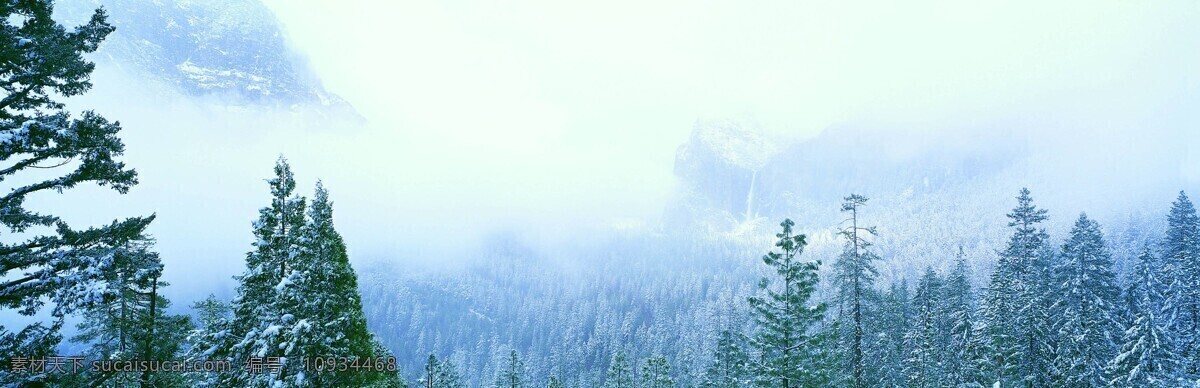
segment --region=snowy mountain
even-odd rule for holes
[[[66,26],[76,24],[86,19],[95,8],[103,7],[109,15],[109,23],[117,28],[102,45],[96,58],[101,61],[112,61],[100,67],[116,66],[173,86],[183,93],[194,96],[217,95],[230,97],[239,104],[318,107],[326,110],[353,112],[353,108],[345,101],[325,89],[321,82],[310,70],[303,56],[290,48],[280,23],[266,6],[256,0],[225,0],[203,1],[179,0],[67,0],[59,3],[55,11]]]
[[[1192,162],[1186,147],[1136,146],[1192,137],[1188,132],[1173,132],[1159,129],[1086,134],[1077,138],[1068,131],[1051,135],[1028,127],[973,128],[968,130],[884,129],[866,125],[833,127],[809,139],[772,138],[755,125],[733,121],[697,122],[688,141],[678,149],[674,171],[682,190],[666,210],[664,220],[667,225],[688,225],[706,233],[765,234],[782,218],[792,218],[809,237],[810,250],[819,255],[835,255],[841,244],[834,234],[845,217],[838,210],[843,197],[854,192],[871,198],[863,218],[881,230],[877,247],[885,261],[880,268],[885,277],[915,279],[926,264],[942,270],[957,247],[963,244],[974,266],[985,271],[1007,232],[1005,216],[1019,188],[1029,186],[1040,206],[1050,209],[1052,235],[1065,230],[1081,211],[1098,218],[1116,245],[1126,235],[1148,227],[1159,228],[1169,200],[1181,190],[1195,190],[1197,182],[1181,172]]]

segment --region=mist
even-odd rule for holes
[[[889,5],[861,3],[764,2],[751,5],[717,2],[612,3],[579,8],[553,2],[407,4],[384,2],[296,4],[268,1],[285,30],[288,44],[328,89],[346,99],[361,116],[320,114],[297,107],[248,104],[226,95],[188,96],[110,61],[100,59],[91,92],[70,102],[73,109],[93,109],[123,124],[127,163],[138,170],[141,183],[123,197],[103,188],[86,187],[30,204],[58,209],[74,225],[101,224],[119,215],[158,214],[150,229],[165,262],[170,297],[183,305],[210,292],[229,297],[251,242],[250,223],[269,199],[265,181],[280,154],[291,161],[303,194],[319,179],[331,190],[337,222],[355,263],[381,262],[437,268],[463,260],[489,235],[512,232],[531,242],[559,246],[573,238],[614,227],[661,228],[664,209],[677,200],[676,153],[699,121],[732,118],[783,148],[850,127],[917,137],[918,152],[970,148],[977,137],[1017,142],[1041,164],[1059,165],[1052,180],[1093,194],[1046,189],[1050,203],[1109,208],[1131,200],[1103,192],[1131,188],[1148,204],[1164,204],[1179,189],[1195,186],[1200,174],[1195,154],[1200,25],[1192,23],[1200,10],[1193,2],[1009,3],[986,6],[934,1]]]

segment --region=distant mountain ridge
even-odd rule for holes
[[[122,68],[130,69],[175,87],[184,94],[196,96],[215,94],[234,97],[233,103],[253,105],[303,106],[354,112],[349,103],[325,89],[320,80],[309,68],[303,56],[288,47],[281,24],[268,7],[256,0],[64,0],[56,4],[57,18],[67,26],[75,25],[87,18],[94,9],[103,6],[116,30],[102,45],[97,54],[100,60],[109,59]]]
[[[678,149],[674,170],[680,189],[663,214],[665,224],[684,226],[708,233],[741,235],[766,233],[783,218],[793,218],[802,232],[809,234],[810,250],[818,257],[835,257],[841,241],[834,234],[845,217],[838,211],[843,197],[853,192],[872,198],[862,215],[865,222],[879,227],[880,235],[876,245],[884,260],[880,268],[886,279],[915,279],[925,265],[945,266],[959,245],[963,244],[974,265],[984,274],[1008,232],[1005,215],[1015,203],[1014,196],[1021,187],[1031,188],[1037,205],[1049,210],[1051,236],[1059,238],[1082,211],[1100,221],[1122,260],[1144,242],[1124,236],[1142,230],[1159,230],[1171,199],[1182,189],[1196,195],[1197,182],[1182,173],[1191,162],[1187,147],[1159,147],[1156,142],[1186,143],[1196,135],[1159,130],[1093,132],[1045,131],[1035,125],[956,129],[880,129],[867,125],[836,126],[805,140],[771,138],[752,123],[720,120],[697,122],[687,142]]]

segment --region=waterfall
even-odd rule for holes
[[[746,203],[746,210],[744,214],[745,219],[744,221],[748,222],[758,217],[754,209],[754,197],[757,173],[757,170],[753,170],[752,176],[749,189],[747,194]]]

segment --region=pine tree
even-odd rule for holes
[[[640,388],[671,388],[675,387],[675,382],[670,375],[670,366],[665,357],[661,355],[658,355],[647,358],[642,368]]]
[[[1111,269],[1112,260],[1098,223],[1081,214],[1062,248],[1061,259],[1055,269],[1055,302],[1051,309],[1055,317],[1054,332],[1060,340],[1057,344],[1054,363],[1056,383],[1065,386],[1101,386],[1107,382],[1103,373],[1107,364],[1115,355],[1115,341],[1120,329],[1117,325],[1116,308],[1113,304],[1118,298],[1115,276]]]
[[[504,365],[498,374],[494,385],[497,387],[512,388],[521,388],[526,386],[525,367],[523,362],[516,350],[511,350],[505,361]]]
[[[843,359],[847,360],[846,373],[851,379],[850,386],[860,388],[868,385],[864,355],[864,339],[867,334],[864,327],[864,320],[871,314],[870,305],[874,290],[873,285],[877,272],[872,262],[879,259],[870,249],[871,243],[868,238],[877,234],[874,226],[868,227],[859,225],[859,211],[866,203],[868,198],[855,194],[845,198],[841,211],[850,213],[849,224],[838,233],[847,240],[845,246],[835,266],[835,279],[838,291],[838,301],[840,326],[849,332],[840,336],[845,343],[840,350],[847,354]]]
[[[865,373],[872,386],[904,386],[908,379],[904,372],[904,362],[908,355],[905,338],[910,329],[913,318],[908,283],[903,279],[891,285],[888,290],[877,302],[878,307],[872,315],[872,320],[867,322],[866,328],[872,333],[876,333],[871,341],[864,344],[864,352],[869,360]]]
[[[1049,301],[1045,293],[1050,285],[1049,264],[1051,255],[1046,232],[1038,225],[1047,219],[1046,210],[1036,208],[1028,189],[1023,188],[1017,198],[1018,204],[1008,216],[1013,233],[999,259],[987,291],[983,313],[987,331],[989,351],[992,355],[990,368],[995,374],[994,380],[1007,387],[1011,381],[1028,386],[1049,386],[1049,337],[1050,325],[1047,310]]]
[[[565,384],[563,384],[557,376],[550,376],[548,381],[547,388],[565,388]]]
[[[216,326],[221,322],[229,319],[231,311],[229,305],[211,294],[209,296],[192,304],[191,309],[196,312],[197,330],[204,330]]]
[[[215,384],[222,386],[266,386],[289,380],[302,367],[300,358],[285,358],[292,354],[287,347],[290,331],[297,328],[296,316],[288,310],[287,299],[279,297],[297,281],[297,273],[292,271],[302,251],[301,242],[303,237],[305,200],[295,194],[295,182],[289,166],[284,158],[280,157],[275,166],[275,177],[268,181],[272,196],[271,204],[259,210],[259,219],[254,222],[254,248],[246,257],[247,268],[245,274],[236,278],[240,281],[237,297],[232,304],[233,318],[229,323],[220,325],[220,331],[212,334],[211,349],[199,349],[200,354],[227,360],[238,365],[253,358],[279,360],[281,365],[278,373],[252,373],[246,368],[234,368],[234,372],[217,374]]]
[[[423,376],[419,381],[420,385],[426,388],[465,388],[466,386],[459,374],[455,365],[448,360],[442,361],[438,360],[435,355],[430,354],[426,363]]]
[[[1173,336],[1166,329],[1167,322],[1162,313],[1164,306],[1163,286],[1158,272],[1161,262],[1147,249],[1139,257],[1125,294],[1132,303],[1127,306],[1127,314],[1131,319],[1122,336],[1122,345],[1120,351],[1108,366],[1110,377],[1109,385],[1120,387],[1172,387],[1185,385],[1179,379],[1178,373],[1180,366]]]
[[[113,360],[169,360],[178,358],[186,340],[185,336],[192,326],[189,317],[165,314],[170,302],[157,291],[168,284],[159,280],[163,268],[157,253],[150,251],[152,242],[145,238],[130,242],[113,257],[114,273],[109,273],[105,281],[109,288],[103,302],[85,309],[82,322],[78,326],[79,332],[71,341],[91,344],[87,354],[90,358]],[[131,384],[158,386],[183,384],[183,375],[178,373],[146,371],[142,372],[98,372],[84,377],[90,386],[126,386]]]
[[[111,275],[112,256],[125,242],[140,236],[154,216],[130,218],[103,226],[78,230],[59,217],[25,208],[25,201],[36,194],[60,193],[86,183],[107,186],[122,194],[138,182],[136,172],[118,160],[125,148],[118,136],[120,126],[89,110],[77,117],[67,111],[61,99],[86,93],[91,87],[90,75],[95,66],[82,56],[93,52],[113,29],[103,9],[97,9],[86,23],[69,30],[53,20],[53,1],[46,0],[4,2],[0,7],[0,87],[6,92],[0,100],[0,159],[6,162],[0,176],[12,189],[0,197],[0,221],[13,235],[0,246],[0,307],[15,309],[22,315],[35,315],[47,301],[53,304],[51,325],[36,323],[14,333],[0,326],[0,360],[0,383],[16,384],[28,378],[47,377],[10,375],[7,363],[12,357],[45,357],[58,342],[62,316],[103,301],[103,278]]]
[[[922,387],[943,385],[943,373],[942,368],[944,361],[942,341],[949,332],[945,329],[939,300],[943,292],[943,280],[930,266],[926,270],[918,284],[911,304],[913,312],[913,321],[904,339],[908,355],[904,362],[904,373],[907,378],[909,386],[918,386]]]
[[[982,347],[975,323],[975,313],[976,306],[974,292],[971,285],[971,275],[961,246],[953,268],[946,279],[941,301],[942,316],[946,319],[944,327],[947,331],[944,345],[944,372],[947,386],[980,386],[983,380],[980,374],[980,365],[984,365]]]
[[[376,388],[406,388],[409,386],[402,376],[402,372],[396,364],[398,362],[390,351],[377,339],[372,339],[373,353],[376,358],[369,360],[372,362],[374,369],[364,373],[364,386]]]
[[[1166,289],[1165,296],[1169,299],[1165,304],[1168,308],[1163,317],[1173,317],[1169,323],[1172,335],[1177,340],[1185,372],[1194,378],[1200,375],[1200,333],[1200,302],[1200,219],[1193,204],[1183,191],[1173,204],[1168,215],[1168,228],[1162,244],[1163,274]]]
[[[807,243],[804,235],[793,235],[792,228],[795,224],[788,218],[781,223],[782,232],[775,235],[780,240],[775,244],[782,252],[770,252],[762,258],[764,263],[773,268],[778,277],[777,288],[770,288],[771,280],[764,278],[759,284],[767,295],[750,297],[748,301],[752,309],[757,332],[752,341],[757,353],[752,365],[759,385],[782,387],[818,386],[828,383],[828,376],[823,364],[825,337],[811,333],[812,325],[820,321],[827,307],[824,303],[808,305],[818,281],[819,262],[802,262],[796,259]]]
[[[266,386],[280,383],[293,386],[404,386],[395,368],[394,358],[367,329],[357,285],[357,277],[349,263],[344,242],[333,226],[331,202],[323,185],[318,182],[312,205],[305,214],[305,199],[294,194],[295,182],[288,163],[281,157],[275,167],[275,177],[268,181],[273,197],[271,205],[260,210],[260,219],[254,223],[255,249],[247,255],[247,271],[239,279],[238,298],[233,301],[233,318],[218,317],[219,304],[214,299],[197,307],[211,309],[203,330],[192,335],[196,345],[188,355],[192,360],[221,358],[238,363],[253,358],[278,361],[278,368],[264,373],[250,373],[244,368],[206,379],[200,377],[196,384],[226,386],[235,385]],[[325,360],[343,361],[360,368],[319,368],[314,372],[304,365]]]
[[[339,357],[370,363],[386,362],[392,360],[390,352],[380,346],[376,346],[374,337],[368,330],[358,290],[357,277],[349,261],[344,241],[333,225],[333,203],[322,183],[318,181],[304,226],[300,233],[299,252],[295,257],[287,282],[276,288],[281,309],[294,317],[291,329],[285,331],[284,341],[292,358]],[[306,376],[300,366],[293,371],[284,376],[291,376],[294,384],[312,384],[318,386],[359,386],[393,378],[394,373],[373,369],[369,371],[324,371]]]
[[[742,348],[743,339],[741,335],[728,330],[723,330],[719,333],[717,345],[712,362],[707,369],[701,386],[708,388],[734,388],[746,385],[749,380],[749,357]]]
[[[188,334],[187,341],[191,346],[187,349],[184,359],[190,362],[219,359],[215,355],[228,350],[232,345],[231,337],[226,330],[231,323],[231,307],[225,302],[210,294],[207,298],[193,303],[191,308],[196,314],[196,326]],[[217,383],[216,374],[200,371],[185,373],[185,378],[191,386],[212,386]]]
[[[613,356],[608,369],[605,381],[604,387],[609,388],[634,388],[634,380],[633,371],[625,351],[621,350]]]

